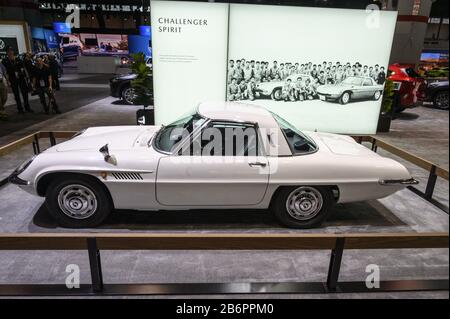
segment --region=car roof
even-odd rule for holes
[[[197,111],[200,115],[213,120],[219,120],[237,122],[258,123],[260,127],[278,127],[271,113],[263,107],[252,104],[232,102],[204,102],[199,104]]]

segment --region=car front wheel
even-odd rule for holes
[[[382,92],[380,91],[376,91],[373,96],[373,98],[375,101],[379,100],[382,94]]]
[[[46,194],[46,204],[52,217],[63,227],[74,228],[95,227],[102,223],[110,213],[112,208],[111,201],[106,191],[103,186],[92,178],[84,176],[68,177],[64,178],[62,177],[54,180],[47,189]]]
[[[276,101],[280,101],[282,98],[282,92],[281,88],[277,88],[275,89],[274,89],[271,95],[271,98]]]
[[[434,107],[444,110],[448,110],[449,108],[449,92],[447,91],[441,91],[436,94],[433,101]]]
[[[281,189],[277,194],[271,207],[273,213],[280,223],[286,227],[303,229],[319,227],[326,219],[329,214],[329,209],[335,202],[332,190],[328,187],[314,186],[299,186],[301,187],[285,188]]]
[[[132,87],[131,86],[127,86],[127,87],[123,89],[122,94],[122,99],[128,104],[133,104],[134,102],[134,91]]]
[[[339,100],[340,104],[344,105],[350,102],[351,96],[350,92],[344,92],[341,96]]]

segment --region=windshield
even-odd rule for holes
[[[343,81],[342,82],[342,83],[352,85],[360,85],[362,84],[362,80],[361,78],[353,77],[349,77],[347,78]]]
[[[288,143],[293,155],[305,154],[313,152],[317,150],[317,147],[314,142],[292,125],[288,122],[279,116],[274,113],[272,113],[273,116],[283,133],[287,142]]]
[[[413,68],[405,68],[404,71],[408,76],[412,78],[417,78],[421,76],[417,73],[415,71]]]
[[[156,135],[154,145],[157,150],[170,153],[177,147],[179,142],[181,142],[183,138],[190,135],[195,129],[203,124],[207,120],[202,117],[196,113],[197,114],[190,115],[172,123],[167,126],[163,126]]]

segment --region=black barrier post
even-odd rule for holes
[[[377,152],[377,148],[378,148],[376,144],[376,140],[374,138],[372,141],[372,145],[371,149],[373,152]]]
[[[51,146],[55,146],[56,144],[56,142],[55,137],[53,132],[49,132],[49,138]]]
[[[426,188],[425,193],[425,198],[427,199],[431,199],[433,195],[437,179],[436,170],[436,166],[433,165],[430,171],[430,172]]]
[[[328,275],[326,285],[327,290],[330,292],[336,292],[337,285],[341,264],[343,252],[344,250],[345,238],[341,237],[336,239],[336,243],[334,248],[331,253]]]
[[[103,281],[101,263],[100,252],[97,247],[97,243],[96,238],[87,238],[87,245],[89,257],[90,268],[92,284],[92,290],[95,292],[101,292],[103,289]]]
[[[34,150],[35,155],[41,154],[40,153],[40,151],[39,138],[37,134],[34,134],[33,150]]]

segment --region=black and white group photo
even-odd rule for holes
[[[363,65],[359,62],[351,63],[346,63],[326,61],[316,64],[312,62],[300,63],[283,62],[273,61],[273,62],[249,60],[244,59],[232,59],[228,60],[227,84],[227,100],[231,101],[263,99],[269,99],[288,102],[303,101],[318,99],[325,101],[332,101],[346,104],[355,100],[378,100],[382,96],[386,75],[386,68],[381,65]]]

